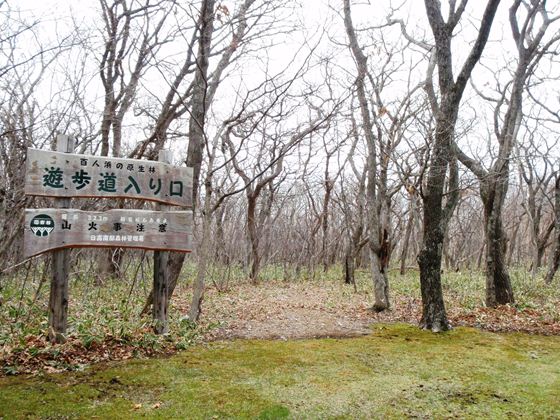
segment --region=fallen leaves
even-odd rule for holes
[[[560,335],[560,322],[547,315],[545,312],[534,309],[519,309],[514,306],[508,305],[502,305],[495,308],[478,307],[468,311],[461,308],[456,308],[450,311],[450,318],[455,325],[459,325],[475,327],[494,332],[522,332],[534,334],[549,335]]]

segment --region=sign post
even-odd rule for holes
[[[68,297],[68,278],[70,250],[66,249],[62,249],[53,252],[52,259],[52,273],[48,312],[48,322],[49,328],[48,332],[49,340],[53,343],[60,343],[65,341],[65,336],[67,329]],[[73,140],[67,135],[58,135],[56,141],[57,152],[72,153],[74,150]],[[54,200],[58,208],[70,208],[71,198],[59,198]]]
[[[153,322],[153,326],[155,334],[164,334],[168,333],[167,311],[168,307],[168,280],[169,276],[168,263],[169,252],[158,250],[154,252],[153,293],[154,291],[152,312]],[[160,150],[158,160],[170,164],[171,162],[171,154],[169,150]],[[169,210],[169,205],[157,204],[158,210]]]
[[[153,327],[156,334],[168,333],[167,311],[168,307],[168,261],[169,251],[192,252],[192,211],[172,211],[170,206],[192,207],[192,168],[171,166],[171,151],[161,151],[158,161],[135,160],[74,154],[73,142],[67,135],[58,135],[57,140],[57,152],[29,148],[27,153],[25,194],[32,195],[55,197],[55,208],[25,210],[24,255],[30,257],[51,251],[53,255],[52,276],[49,304],[49,339],[53,342],[64,342],[67,328],[69,254],[72,247],[94,247],[139,248],[154,251],[154,272]],[[105,211],[84,211],[70,208],[71,197],[125,198],[151,201],[156,203],[157,211],[145,210],[117,209]]]

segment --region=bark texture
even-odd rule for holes
[[[489,170],[484,169],[480,163],[456,148],[459,159],[479,178],[481,196],[484,206],[486,250],[486,304],[491,307],[514,302],[514,296],[506,263],[507,238],[503,228],[503,208],[509,185],[510,161],[523,115],[523,94],[526,83],[535,70],[544,53],[558,38],[556,35],[545,45],[541,45],[547,29],[551,22],[546,11],[546,1],[535,0],[524,5],[524,21],[519,22],[518,10],[523,4],[522,0],[515,0],[509,10],[509,21],[513,39],[517,48],[517,64],[509,88],[504,88],[494,112],[494,130],[498,145],[498,153]],[[544,245],[539,243],[539,227],[533,224],[533,240],[535,244],[534,269],[540,264]],[[534,222],[537,218],[535,208],[530,208],[529,212]],[[538,14],[541,19],[540,26],[535,25]],[[505,113],[502,118],[500,112],[505,104]],[[545,242],[548,237],[545,231]]]

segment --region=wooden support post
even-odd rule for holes
[[[49,339],[52,343],[61,343],[66,340],[65,336],[67,329],[68,299],[68,280],[70,249],[65,249],[52,252],[53,261],[49,303],[48,318],[49,329],[48,333]],[[66,135],[57,135],[56,148],[58,152],[71,153],[74,151],[73,139]],[[54,198],[56,208],[70,208],[71,198]]]
[[[155,334],[164,334],[168,333],[168,281],[169,277],[168,264],[169,252],[165,251],[154,251],[153,296],[153,308],[152,312],[153,318],[153,326]],[[171,163],[171,150],[160,150],[158,160],[167,163]],[[169,205],[158,204],[156,208],[162,211],[169,210]]]

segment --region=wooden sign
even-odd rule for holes
[[[25,194],[56,197],[91,197],[143,199],[168,204],[188,207],[192,207],[192,168],[173,166],[163,162],[114,158],[47,151],[29,148],[27,153],[25,188]]]
[[[192,251],[192,211],[162,211],[128,210],[117,209],[102,212],[47,208],[47,209],[25,209],[24,252],[26,258],[52,250],[75,247],[113,247],[134,248],[188,252]]]

